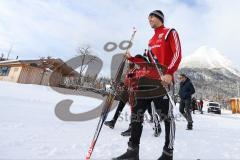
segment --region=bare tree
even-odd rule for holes
[[[7,59],[8,60],[13,48],[13,45],[11,45],[8,52],[6,60]]]
[[[80,68],[79,75],[79,80],[78,82],[80,86],[82,86],[84,81],[84,79],[83,72],[87,69],[85,68],[89,65],[87,64],[93,63],[97,61],[96,56],[93,56],[91,52],[92,52],[91,49],[92,48],[88,45],[84,46],[82,46],[77,49],[77,54],[78,52],[77,56],[81,56]],[[94,80],[94,77],[93,78]]]

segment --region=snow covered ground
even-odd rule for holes
[[[47,87],[35,85],[18,84],[5,82],[0,82],[0,159],[84,159],[95,130],[98,119],[84,122],[66,122],[59,119],[55,116],[54,110],[57,103],[66,98],[74,100],[73,107],[71,111],[77,113],[88,110],[101,103],[101,100],[87,97],[79,96],[62,95]],[[174,159],[240,159],[240,115],[234,115],[224,110],[222,115],[208,114],[198,114],[193,115],[194,121],[194,131],[189,131],[185,130],[186,126],[186,121],[181,117],[177,119],[176,124],[177,128],[174,155]],[[116,129],[112,130],[104,126],[94,151],[92,159],[110,159],[126,151],[128,138],[120,136],[120,132],[128,128],[129,118],[125,119],[125,114],[129,112],[129,107],[125,107],[122,117],[116,125]],[[157,159],[161,153],[164,141],[164,133],[158,138],[153,137],[153,131],[149,123],[145,123],[140,148],[140,155],[141,159]],[[108,119],[112,118],[113,112],[111,112]]]

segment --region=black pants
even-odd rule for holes
[[[118,121],[117,120],[121,113],[127,102],[125,101],[120,100],[119,102],[116,110],[113,118],[114,121]],[[152,112],[151,105],[147,107],[148,112],[150,116],[152,116]]]
[[[158,97],[145,99],[141,98],[140,99],[136,99],[136,104],[133,109],[133,112],[131,117],[132,121],[132,125],[131,136],[129,140],[129,141],[133,146],[137,146],[140,144],[140,140],[143,126],[142,126],[144,114],[149,105],[150,107],[151,105],[152,100],[154,104],[156,108],[156,109],[162,120],[164,120],[165,128],[165,144],[164,148],[171,149],[173,149],[174,140],[175,136],[175,124],[173,115],[172,110],[172,106],[169,105],[169,100],[167,96],[160,96]]]
[[[202,112],[202,110],[203,106],[201,105],[199,105],[199,111]]]
[[[127,102],[126,101],[122,101],[120,100],[117,107],[116,111],[113,118],[114,121],[118,121],[117,120],[121,113]]]
[[[192,110],[191,105],[191,99],[182,99],[180,103],[180,105],[179,110],[182,115],[186,118],[187,122],[191,123],[193,122],[191,114],[191,108]]]

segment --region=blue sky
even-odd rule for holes
[[[204,45],[215,48],[236,64],[240,58],[238,46],[240,41],[240,36],[238,31],[240,24],[237,20],[240,14],[237,7],[240,6],[240,1],[236,0],[191,0],[158,0],[154,1],[142,0],[134,0],[130,1],[124,0],[120,1],[114,0],[104,0],[100,1],[94,0],[36,0],[32,1],[26,0],[0,0],[0,53],[7,53],[11,45],[13,48],[10,58],[14,58],[18,55],[20,59],[25,59],[38,58],[42,56],[49,56],[58,57],[67,60],[76,55],[76,49],[80,46],[88,44],[93,48],[94,53],[102,58],[106,66],[110,64],[112,54],[123,52],[119,49],[111,53],[105,53],[103,47],[106,42],[111,41],[118,43],[129,38],[132,32],[132,28],[136,27],[138,31],[131,52],[134,54],[141,54],[147,46],[148,41],[151,37],[153,32],[148,23],[147,18],[149,13],[153,10],[158,9],[162,10],[165,14],[166,19],[165,24],[168,27],[174,27],[179,33],[181,39],[183,56],[186,56],[192,53],[198,48]]]

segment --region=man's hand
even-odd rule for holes
[[[172,75],[168,74],[164,75],[162,78],[162,82],[161,82],[164,87],[166,87],[171,84],[173,78]]]

